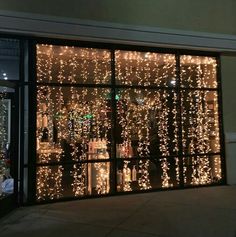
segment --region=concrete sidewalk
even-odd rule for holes
[[[236,237],[236,186],[222,186],[220,187],[209,187],[205,188],[159,192],[121,196],[82,200],[20,208],[16,210],[4,218],[0,220],[0,237],[7,237],[65,237],[146,237],[156,236],[161,237]]]

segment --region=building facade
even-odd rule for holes
[[[117,15],[117,9],[122,8],[122,3],[109,3],[105,1],[86,5],[79,1],[75,4],[81,4],[78,10],[70,12],[74,3],[64,6],[64,11],[50,7],[46,8],[36,3],[29,5],[8,4],[0,3],[1,15],[1,38],[0,42],[1,72],[1,186],[0,193],[3,213],[19,204],[28,203],[35,203],[127,193],[194,187],[235,183],[234,163],[235,141],[234,105],[233,78],[236,46],[235,27],[232,23],[234,15],[229,13],[233,6],[223,7],[217,2],[211,17],[206,14],[210,12],[210,1],[189,5],[184,1],[177,6],[179,16],[173,15],[170,9],[163,11],[166,3],[148,3],[144,5],[140,0],[135,7],[128,2],[123,15]],[[202,17],[190,14],[195,8],[201,9]],[[224,16],[226,24],[222,24],[218,15]],[[160,10],[160,14],[155,14],[153,6]],[[95,8],[100,10],[95,14]],[[180,17],[182,10],[184,18]]]

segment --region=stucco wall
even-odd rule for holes
[[[224,56],[221,61],[222,61],[222,82],[223,104],[223,109],[224,129],[226,137],[226,156],[227,176],[227,180],[228,184],[236,184],[236,57]]]
[[[222,83],[223,103],[224,123],[224,128],[226,133],[231,132],[235,132],[236,134],[236,56],[234,57],[227,56],[223,56],[221,59],[222,69],[221,67],[222,73]]]
[[[118,23],[140,25],[177,29],[196,31],[220,33],[232,34],[236,34],[236,13],[235,15],[236,4],[236,0],[199,0],[195,1],[185,0],[66,0],[68,1],[60,0],[0,0],[0,10],[19,11],[74,18],[87,19],[101,21],[114,22]]]

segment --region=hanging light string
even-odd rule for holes
[[[111,74],[110,65],[111,56],[109,50],[47,45],[37,45],[37,81],[45,83],[56,82],[60,84],[71,83],[71,87],[38,85],[37,90],[37,148],[38,162],[49,163],[55,161],[59,162],[69,157],[63,151],[62,143],[66,141],[70,147],[70,156],[73,162],[85,161],[93,159],[105,159],[110,158],[106,148],[110,146],[109,133],[111,129],[110,106],[110,89],[102,88],[73,88],[74,83],[105,84],[110,83]],[[116,94],[117,106],[117,118],[122,129],[121,134],[122,143],[117,149],[122,149],[121,156],[126,159],[133,156],[131,141],[137,140],[138,172],[138,177],[133,180],[130,167],[132,162],[124,159],[122,170],[117,172],[122,174],[122,191],[133,191],[133,182],[136,182],[140,190],[151,189],[152,169],[150,162],[150,147],[151,125],[150,121],[151,111],[156,111],[154,120],[159,146],[159,154],[164,158],[158,158],[161,166],[161,187],[166,188],[172,187],[174,180],[171,175],[174,169],[176,182],[180,181],[179,157],[173,158],[176,168],[172,169],[169,156],[178,152],[177,99],[177,95],[174,89],[176,84],[176,63],[174,54],[161,54],[149,52],[123,51],[117,50],[115,54],[116,62],[116,76],[117,84],[128,85],[173,87],[173,90],[124,89]],[[184,88],[217,88],[216,73],[216,60],[212,57],[206,57],[183,55],[181,59],[181,77],[182,137],[183,153],[188,155],[203,154],[220,151],[217,91],[188,90]],[[72,187],[75,196],[81,196],[94,193],[105,194],[110,191],[110,162],[97,162],[93,164],[74,164],[70,174],[73,178]],[[213,182],[213,177],[219,180],[221,179],[221,161],[219,155],[211,159],[207,154],[183,159],[184,164],[183,171],[185,185],[188,181],[187,173],[191,173],[191,185],[207,184]],[[63,191],[62,183],[64,168],[59,164],[57,167],[44,166],[37,169],[37,196],[38,200],[61,198]],[[98,152],[97,156],[87,153],[92,144],[96,144],[102,152]],[[44,125],[48,130],[48,142],[41,143]],[[88,170],[95,175],[95,180],[88,184]],[[58,142],[54,141],[54,130],[56,126],[58,134]]]
[[[175,82],[175,63],[175,58],[171,55],[159,56],[158,54],[146,53],[144,57],[138,52],[129,52],[125,53],[121,51],[116,51],[117,77],[120,82],[125,85],[132,85],[136,82],[133,78],[137,79],[137,85],[151,85],[151,78],[155,78],[155,84],[168,86],[168,80],[171,75],[173,85]],[[138,139],[138,153],[140,157],[147,157],[150,155],[149,148],[150,144],[149,137],[149,111],[157,104],[158,111],[161,111],[160,104],[160,100],[153,103],[154,98],[159,98],[161,97],[156,95],[150,99],[148,93],[145,93],[144,99],[141,90],[134,89],[136,96],[142,104],[142,100],[147,101],[146,106],[142,105],[136,106],[132,103],[130,96],[132,90],[127,90],[127,96],[128,101],[123,102],[127,105],[126,112],[120,116],[119,121],[122,127],[122,137],[124,140],[128,140],[127,144],[129,143],[130,137],[129,138],[130,131],[137,131]],[[174,151],[178,150],[177,141],[177,125],[176,120],[177,112],[176,108],[177,98],[176,93],[174,96],[174,107],[172,111],[168,111],[167,100],[164,100],[164,106],[162,114],[159,113],[157,118],[159,130],[158,134],[162,148],[161,155],[168,156],[168,141],[171,141],[168,137],[168,115],[172,112],[175,123],[174,133],[175,138],[173,142],[174,144]],[[162,178],[163,180],[162,187],[168,187],[173,185],[168,183],[170,178],[168,175],[169,165],[166,158],[161,159],[163,173]],[[140,177],[139,182],[140,188],[144,190],[141,179],[149,183],[151,181],[148,179]],[[149,160],[145,164],[146,169],[145,174],[148,174]],[[142,173],[143,168],[142,161],[140,161],[140,167],[139,172]],[[129,125],[130,121],[135,121],[135,126]],[[160,70],[160,60],[163,64]],[[148,184],[145,187],[151,188],[152,187]],[[155,62],[155,67],[152,66],[153,62]],[[164,96],[168,97],[165,91]],[[126,117],[132,114],[131,118]],[[178,166],[175,171],[178,173]],[[145,113],[145,116],[140,116]],[[169,74],[170,70],[173,70]],[[119,106],[118,108],[118,114],[119,112]],[[176,160],[177,164],[178,160]]]
[[[48,138],[47,147],[42,145],[41,147],[37,147],[38,163],[50,163],[52,159],[58,162],[60,161],[62,150],[58,148],[55,153],[51,154],[50,152],[53,151],[53,132],[54,106],[54,101],[52,95],[53,88],[46,86],[38,86],[37,89],[37,137],[40,141],[42,138],[43,127],[47,127],[48,131]],[[62,197],[63,188],[62,187],[62,176],[63,168],[62,166],[54,167],[47,166],[37,167],[37,189],[36,196],[38,200],[53,199],[57,199]],[[47,77],[50,81],[53,79],[51,74],[52,70],[53,54],[52,46],[48,47],[47,53],[47,57],[42,57],[41,51],[39,46],[37,46],[37,77],[39,82],[43,82]],[[40,144],[38,141],[36,145]]]
[[[219,126],[218,124],[212,125],[210,118],[212,115],[208,107],[211,105],[214,109],[213,114],[214,120],[219,121],[216,117],[218,114],[216,99],[217,97],[216,92],[204,91],[199,90],[191,91],[183,90],[181,105],[183,109],[182,123],[183,141],[184,154],[203,154],[213,152],[219,152],[219,133],[216,132]],[[208,88],[217,88],[216,75],[216,63],[215,59],[209,57],[189,56],[183,55],[185,56],[181,56],[181,82],[189,87]],[[184,182],[187,183],[186,172],[191,158],[192,167],[191,180],[191,185],[207,184],[212,183],[212,169],[216,164],[212,165],[210,161],[210,157],[206,155],[189,158],[184,158]],[[183,99],[185,95],[187,95],[185,100]],[[214,139],[212,136],[213,133]]]
[[[137,150],[140,158],[145,158],[150,156],[150,133],[149,116],[149,112],[150,106],[149,101],[149,97],[151,93],[146,90],[142,91],[143,90],[137,90],[135,89],[136,98],[138,98],[138,104],[139,104],[136,108],[136,112],[137,120],[136,124],[138,131],[138,146]],[[138,179],[138,183],[140,188],[140,190],[144,190],[151,189],[152,187],[150,183],[149,170],[150,161],[148,160],[142,161],[144,160],[140,160],[139,163],[139,168],[138,172],[140,175]]]

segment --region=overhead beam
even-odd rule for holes
[[[236,54],[236,35],[218,34],[199,32],[195,32],[151,27],[141,26],[125,25],[114,23],[101,22],[95,21],[74,19],[26,13],[5,11],[1,10],[0,13],[0,33],[11,33],[32,36],[44,37],[61,38],[100,42],[139,45],[148,46],[180,48],[193,49],[207,51],[212,51],[224,53],[231,53]]]

